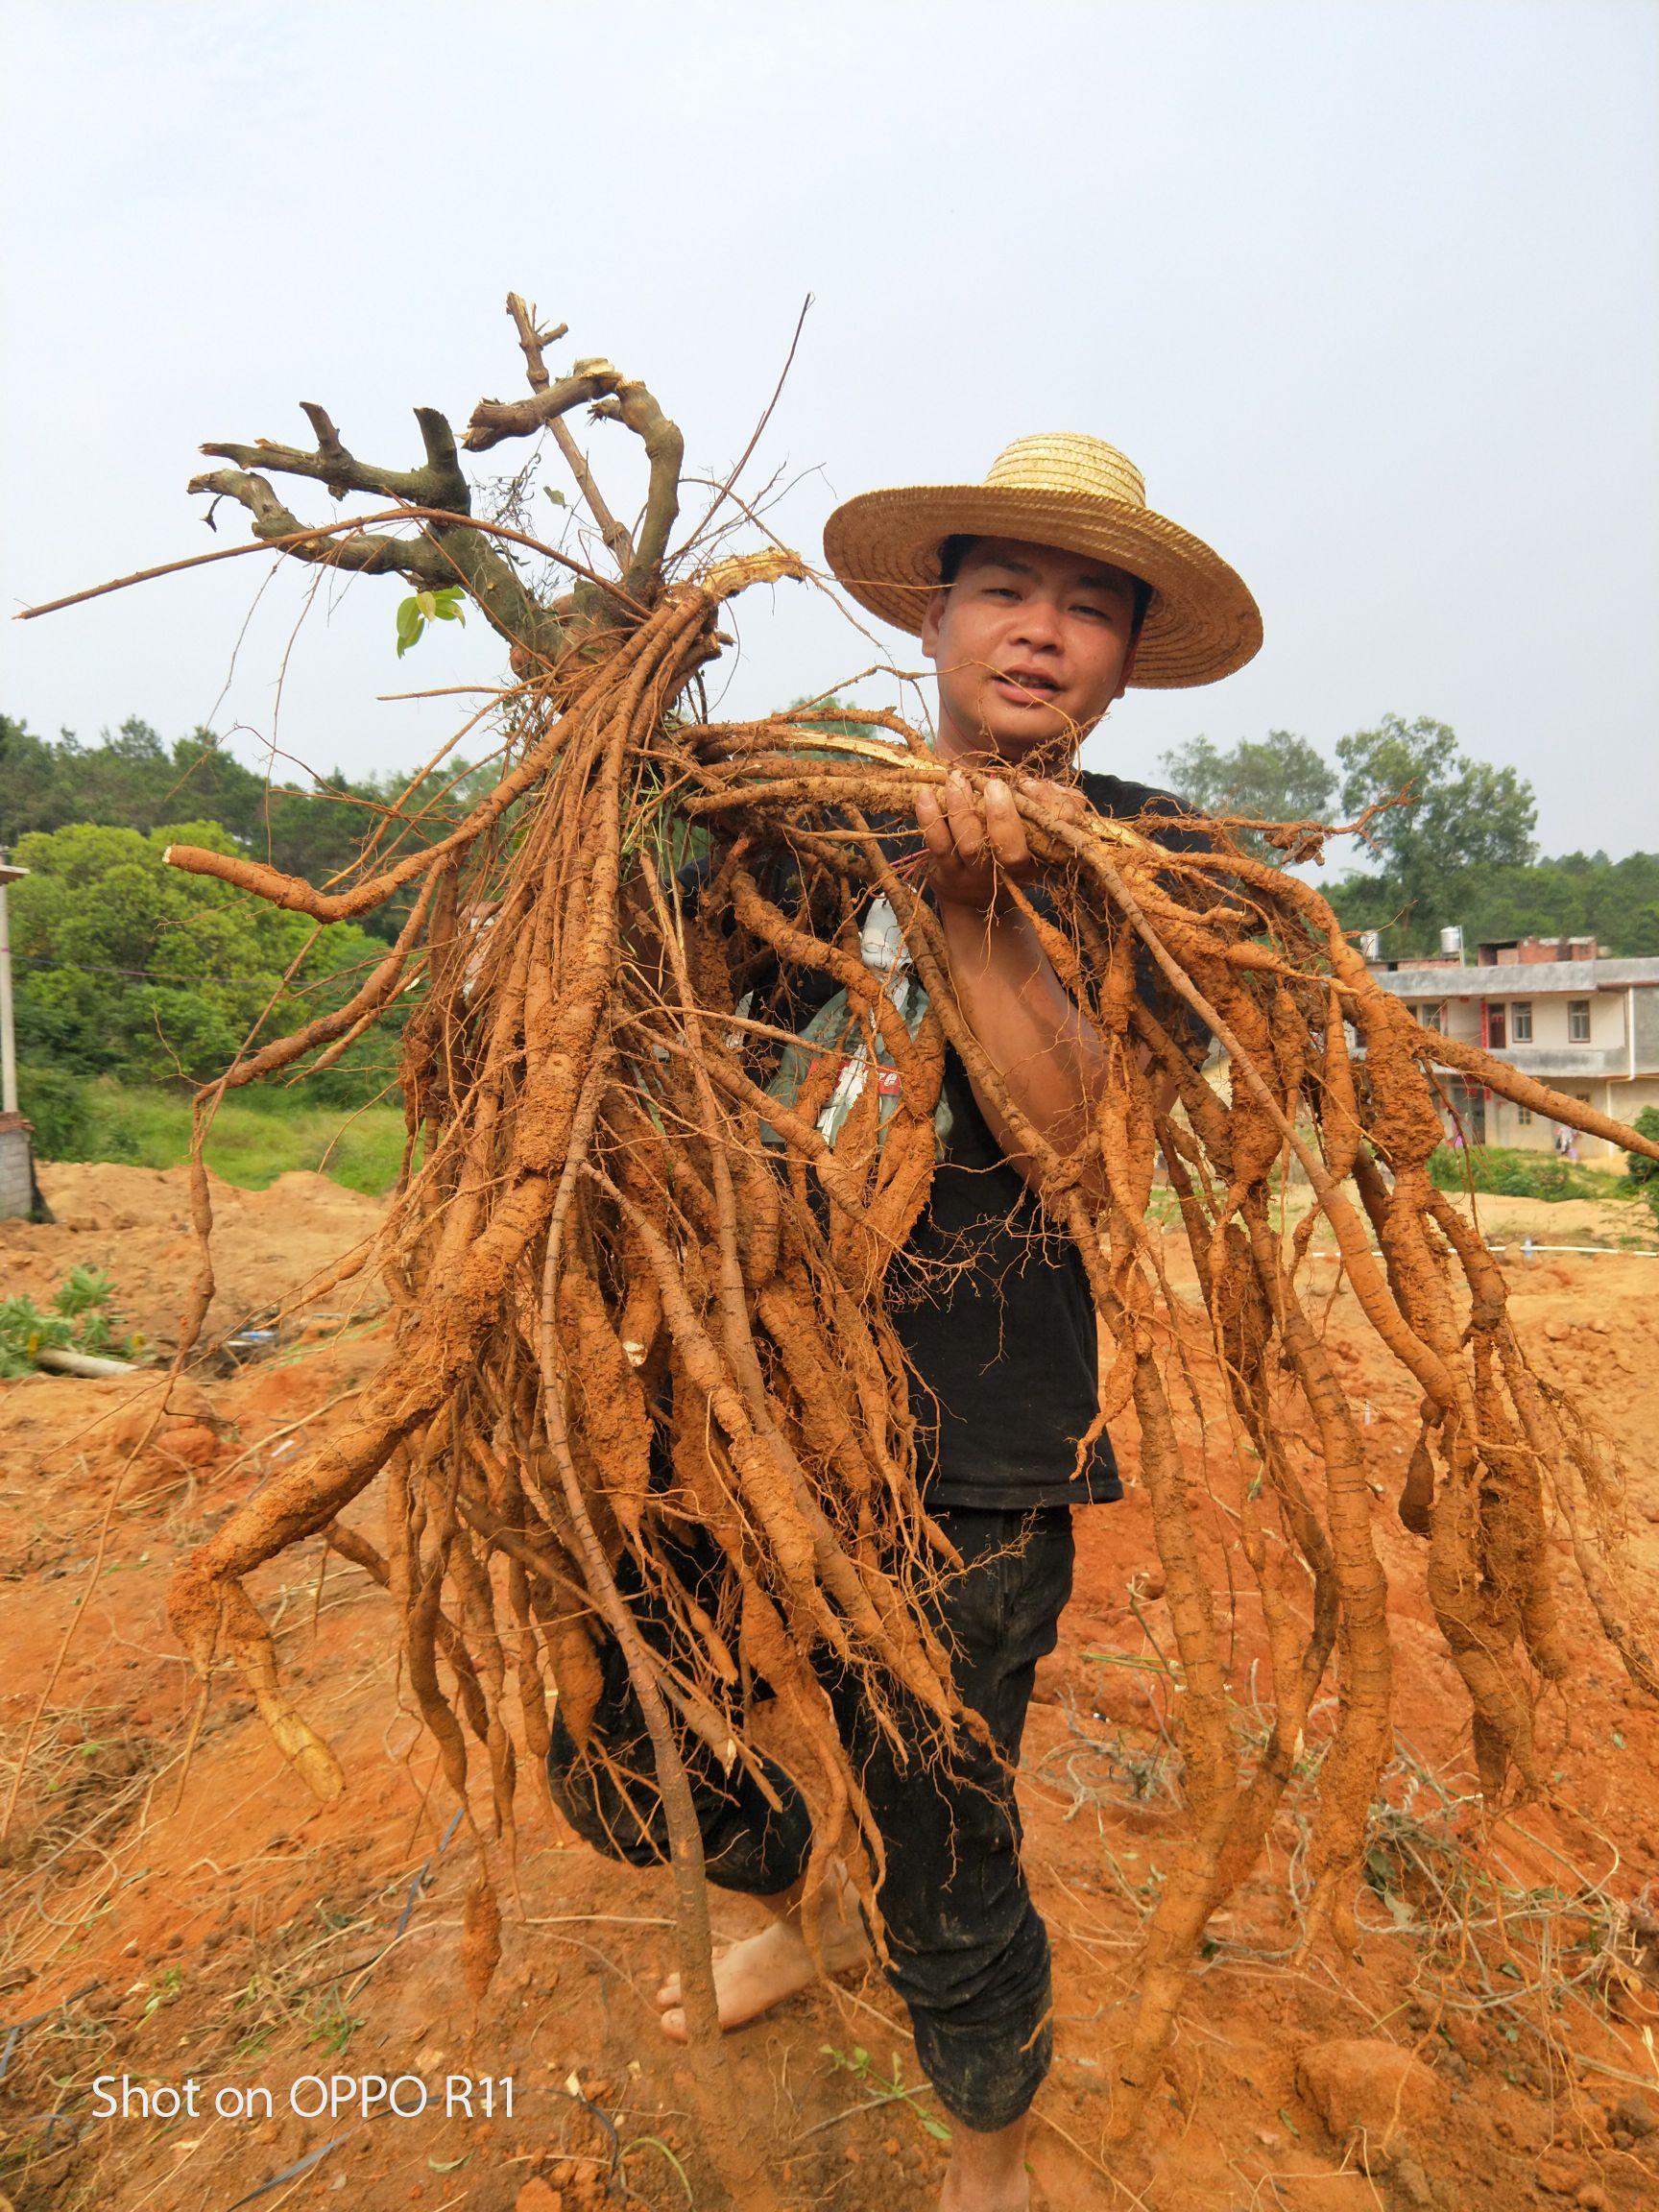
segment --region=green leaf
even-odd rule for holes
[[[53,1303],[59,1312],[72,1316],[108,1304],[112,1294],[113,1286],[108,1276],[84,1264],[76,1264],[55,1293]]]
[[[550,487],[544,487],[545,494],[553,505],[563,508],[567,504],[564,493]]]
[[[428,2154],[427,2163],[430,2171],[436,2174],[445,2174],[454,2172],[469,2162],[473,2153],[469,2152],[453,2160],[442,2161]]]
[[[405,652],[420,639],[426,624],[418,594],[399,602],[396,617],[397,658],[402,658]]]
[[[436,600],[434,592],[429,589],[421,589],[415,594],[415,601],[421,614],[429,619],[435,613]]]

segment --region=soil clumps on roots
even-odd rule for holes
[[[1530,1686],[1565,1677],[1545,1535],[1547,1498],[1572,1529],[1585,1583],[1636,1681],[1652,1690],[1651,1658],[1620,1596],[1617,1474],[1566,1395],[1535,1375],[1508,1319],[1501,1271],[1425,1171],[1440,1134],[1426,1036],[1371,978],[1314,893],[1231,846],[1174,855],[1132,828],[1025,806],[1058,887],[1044,940],[1114,1056],[1115,1089],[1082,1156],[1047,1155],[954,1008],[939,928],[879,831],[938,771],[921,749],[830,738],[805,724],[710,729],[667,719],[721,589],[683,585],[548,717],[558,753],[508,851],[486,834],[432,867],[425,996],[405,1057],[412,1156],[385,1247],[402,1319],[395,1354],[353,1430],[204,1547],[180,1576],[174,1617],[200,1656],[224,1632],[295,1759],[325,1791],[336,1786],[329,1754],[276,1689],[240,1577],[279,1547],[330,1525],[380,1467],[393,1466],[385,1576],[408,1617],[410,1672],[460,1793],[470,1732],[491,1763],[502,1833],[512,1822],[514,1755],[501,1691],[511,1665],[538,1756],[545,1656],[576,1735],[592,1697],[592,1627],[622,1632],[617,1556],[678,1609],[667,1655],[638,1653],[676,1721],[728,1759],[749,1757],[744,1689],[757,1673],[787,1707],[821,1806],[819,1865],[856,1849],[861,1806],[809,1657],[827,1645],[880,1703],[901,1687],[948,1727],[963,1724],[913,1599],[927,1531],[902,1361],[882,1307],[883,1275],[926,1200],[946,1043],[1042,1164],[1042,1199],[1083,1254],[1107,1342],[1103,1418],[1135,1424],[1184,1676],[1180,1729],[1192,1832],[1152,1924],[1127,2085],[1151,2080],[1204,1923],[1256,1859],[1328,1668],[1340,1703],[1311,1844],[1312,1921],[1346,1935],[1369,1811],[1391,1748],[1384,1595],[1353,1407],[1324,1350],[1302,1264],[1314,1225],[1328,1225],[1367,1321],[1422,1391],[1422,1422],[1402,1495],[1436,1620],[1468,1691],[1486,1797],[1539,1791]],[[1176,1435],[1185,1402],[1173,1297],[1146,1216],[1161,1153],[1228,1379],[1238,1538],[1270,1626],[1271,1741],[1242,1771],[1225,1715],[1217,1619],[1197,1563]],[[828,1058],[789,1108],[775,1101],[780,978],[820,971],[841,986],[865,1054],[898,1070],[891,1115],[871,1084],[830,1144],[816,1111],[842,1060]],[[873,893],[891,902],[928,1004],[914,1037],[859,949],[858,912]],[[730,1569],[731,1617],[714,1622],[683,1603],[659,1547],[688,1524],[711,1532]],[[1212,1087],[1135,984],[1149,954],[1166,989],[1227,1045],[1228,1089]],[[685,824],[709,833],[706,878],[690,912],[666,863]],[[1315,1196],[1288,1251],[1274,1229],[1275,1186],[1293,1162]],[[461,910],[494,917],[481,954],[457,927]],[[1173,1078],[1180,1108],[1159,1110],[1158,1075]]]
[[[878,1850],[812,1660],[827,1653],[856,1676],[875,1713],[920,1709],[939,1734],[971,1726],[918,1600],[938,1539],[926,1513],[906,1367],[885,1305],[888,1271],[927,1202],[947,1051],[1022,1147],[1046,1219],[1081,1255],[1103,1332],[1100,1421],[1133,1441],[1167,1606],[1184,1821],[1147,1926],[1112,2114],[1120,2136],[1144,2114],[1205,1931],[1256,1868],[1330,1681],[1336,1700],[1311,1817],[1302,1945],[1357,1943],[1352,1904],[1393,1742],[1391,1631],[1359,1412],[1332,1356],[1310,1255],[1323,1235],[1371,1333],[1416,1394],[1418,1425],[1400,1497],[1430,1614],[1465,1691],[1486,1808],[1549,1793],[1533,1733],[1538,1695],[1569,1672],[1550,1528],[1561,1527],[1603,1630],[1644,1695],[1659,1687],[1624,1582],[1619,1467],[1565,1389],[1536,1371],[1509,1317],[1506,1280],[1467,1216],[1431,1185],[1437,1060],[1555,1119],[1652,1147],[1488,1057],[1429,1035],[1373,979],[1318,893],[1214,830],[1206,847],[1172,854],[1142,826],[1075,815],[1023,785],[1015,799],[1047,878],[1032,926],[1109,1054],[1113,1079],[1081,1151],[1060,1156],[1027,1121],[956,1008],[942,930],[892,831],[944,770],[897,721],[852,739],[811,715],[719,726],[693,713],[726,599],[803,570],[792,554],[737,555],[665,575],[679,442],[648,395],[601,363],[552,385],[532,319],[515,302],[535,398],[480,408],[468,443],[479,449],[595,397],[646,443],[653,500],[613,585],[585,575],[572,601],[510,608],[486,526],[468,520],[447,424],[422,413],[429,467],[397,479],[353,463],[318,409],[319,451],[215,447],[236,461],[401,498],[418,539],[341,538],[332,558],[465,586],[515,646],[503,778],[442,841],[325,892],[250,860],[176,848],[171,859],[325,921],[412,895],[399,941],[348,1007],[292,1037],[255,1044],[204,1098],[343,1046],[404,999],[405,1167],[375,1258],[394,1298],[392,1349],[344,1422],[246,1503],[178,1571],[171,1617],[199,1669],[228,1653],[285,1756],[325,1801],[344,1787],[341,1761],[288,1692],[250,1576],[319,1533],[391,1593],[406,1676],[478,1853],[462,1964],[480,2003],[501,1952],[499,1891],[516,1842],[521,1762],[545,1757],[552,1696],[579,1743],[594,1698],[599,1634],[620,1641],[645,1714],[671,1840],[693,2066],[718,2064],[701,1858],[676,1743],[697,1739],[724,1765],[757,1763],[752,1694],[764,1682],[817,1815],[810,1888],[845,1861],[873,1907]],[[1234,1605],[1218,1609],[1183,1430],[1206,1424],[1210,1496],[1233,1531],[1229,1565],[1260,1617],[1259,1735],[1241,1742],[1229,1695]],[[803,984],[845,994],[845,1034],[789,1094],[779,1078]],[[264,536],[311,560],[330,557],[254,476],[221,470],[203,487],[243,499]],[[908,1020],[861,937],[871,900],[885,899],[926,1004]],[[689,1600],[670,1560],[687,1527],[708,1532],[726,1569],[717,1617]],[[849,1060],[880,1070],[828,1136],[819,1119]],[[1188,1263],[1178,1286],[1153,1217],[1154,1185],[1169,1191]],[[1193,1063],[1194,1026],[1220,1041],[1228,1072],[1213,1085]],[[650,1591],[669,1628],[646,1643],[626,1592]],[[384,1473],[384,1527],[342,1518]],[[1293,1177],[1312,1201],[1288,1238],[1279,1209]],[[1197,1383],[1195,1342],[1224,1381],[1219,1401]],[[488,1774],[492,1817],[474,1819],[473,1767]],[[199,1166],[194,1213],[205,1238],[212,1206]]]

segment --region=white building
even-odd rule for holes
[[[1447,961],[1371,968],[1381,986],[1405,999],[1424,1026],[1490,1051],[1498,1059],[1628,1125],[1644,1107],[1659,1105],[1659,957],[1602,959],[1592,940],[1544,941],[1529,939],[1479,947],[1474,967]],[[1553,1144],[1556,1125],[1446,1070],[1440,1078],[1470,1142],[1546,1149]],[[1623,1152],[1599,1138],[1579,1137],[1580,1158],[1623,1160]]]

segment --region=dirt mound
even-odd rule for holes
[[[159,1356],[177,1346],[179,1315],[201,1265],[190,1217],[187,1169],[158,1171],[121,1164],[41,1164],[38,1174],[54,1223],[0,1222],[0,1271],[10,1294],[26,1294],[43,1303],[73,1265],[87,1265],[112,1276],[118,1308]],[[295,1326],[331,1314],[363,1317],[385,1302],[378,1279],[361,1278],[320,1300],[303,1301],[303,1288],[373,1233],[385,1214],[382,1202],[349,1191],[314,1172],[283,1174],[264,1190],[241,1190],[209,1173],[215,1226],[213,1249],[216,1289],[204,1334],[216,1339],[292,1304]]]
[[[1529,1236],[1536,1243],[1557,1246],[1602,1245],[1621,1250],[1638,1247],[1650,1251],[1659,1246],[1659,1226],[1645,1204],[1627,1199],[1567,1200],[1549,1202],[1531,1198],[1481,1193],[1474,1201],[1480,1225],[1491,1241],[1520,1243]],[[1458,1201],[1468,1211],[1467,1196]]]

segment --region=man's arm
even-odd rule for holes
[[[1000,779],[987,781],[982,808],[965,780],[952,775],[944,787],[943,805],[928,791],[917,795],[917,819],[929,858],[929,878],[943,924],[956,995],[967,1022],[1025,1118],[1062,1157],[1076,1154],[1089,1133],[1108,1075],[1106,1051],[1098,1034],[1067,991],[1024,912],[1006,894],[1006,883],[1032,881],[1037,872],[1012,795]],[[1008,1159],[1030,1183],[1037,1181],[1037,1165],[976,1089],[979,1105]],[[1064,793],[1081,808],[1080,795]]]

